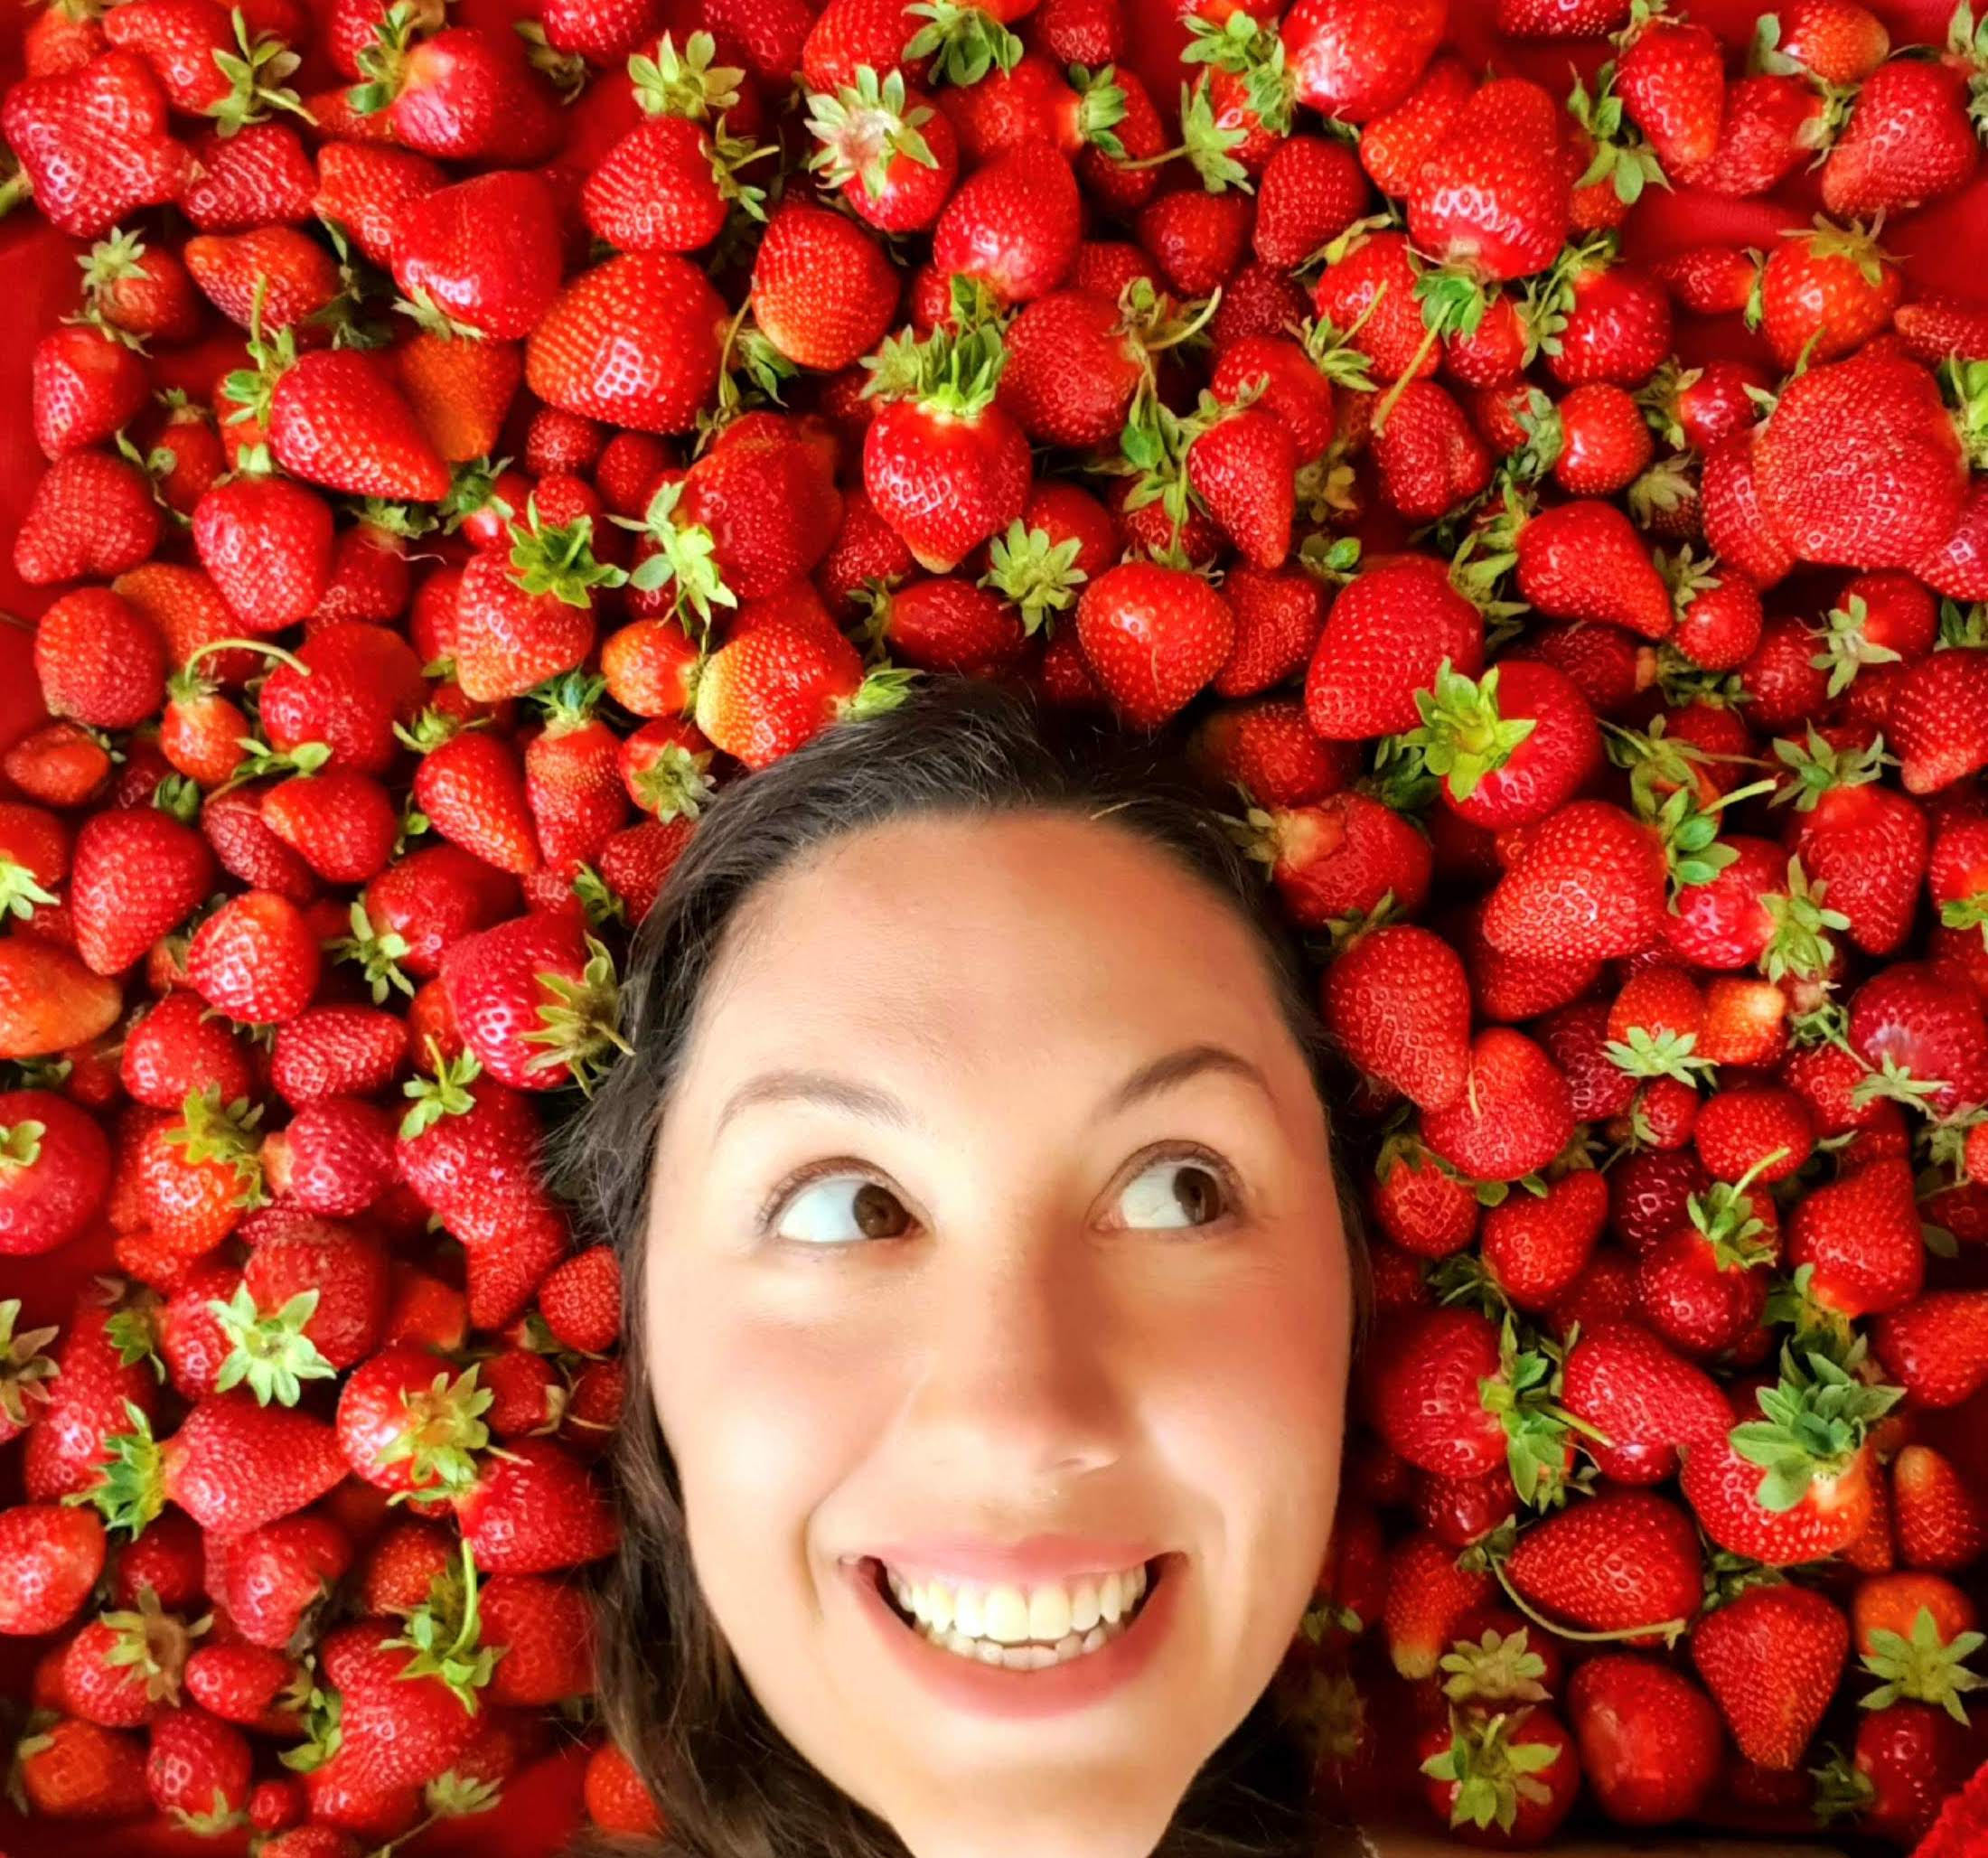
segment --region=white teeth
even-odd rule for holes
[[[969,1659],[1017,1671],[1039,1670],[1093,1652],[1127,1629],[1149,1584],[1145,1566],[1064,1582],[1022,1587],[1012,1584],[980,1585],[929,1578],[914,1581],[891,1568],[885,1571],[889,1591],[928,1641]]]

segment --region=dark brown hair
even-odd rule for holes
[[[1232,906],[1256,932],[1285,1019],[1320,1077],[1325,1043],[1299,947],[1268,905],[1263,877],[1228,835],[1193,764],[1177,741],[1135,742],[1112,728],[1042,710],[1023,690],[952,675],[923,681],[896,711],[835,726],[799,750],[723,790],[698,827],[636,936],[626,965],[622,1024],[633,1050],[558,1138],[555,1171],[588,1225],[618,1251],[630,1289],[641,1283],[651,1171],[661,1116],[684,1063],[694,1017],[728,925],[750,895],[804,856],[848,834],[906,816],[1044,814],[1105,821],[1159,849]],[[669,1858],[906,1858],[894,1831],[821,1775],[777,1730],[750,1692],[702,1596],[692,1567],[679,1481],[652,1407],[641,1294],[624,1297],[627,1403],[612,1461],[624,1542],[601,1579],[597,1689],[606,1728],[636,1766],[668,1827],[661,1841],[595,1838],[577,1851],[669,1854]],[[1155,1858],[1287,1858],[1320,1850],[1324,1834],[1307,1821],[1308,1760],[1267,1694],[1196,1777]]]

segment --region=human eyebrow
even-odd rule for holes
[[[782,1102],[808,1102],[899,1129],[914,1127],[919,1119],[901,1100],[881,1088],[819,1070],[783,1068],[761,1074],[739,1087],[727,1100],[714,1126],[713,1140],[736,1116],[749,1107]],[[1257,1086],[1267,1097],[1274,1095],[1267,1079],[1257,1065],[1225,1046],[1203,1041],[1164,1055],[1139,1066],[1107,1096],[1094,1120],[1119,1113],[1205,1073],[1232,1074]]]

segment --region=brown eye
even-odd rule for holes
[[[843,1175],[813,1180],[796,1193],[779,1215],[774,1229],[777,1236],[809,1243],[833,1244],[901,1236],[912,1227],[911,1216],[895,1194],[877,1182],[861,1176]]]
[[[1135,1229],[1188,1229],[1214,1223],[1229,1209],[1230,1194],[1223,1178],[1210,1164],[1193,1157],[1177,1156],[1160,1159],[1148,1165],[1122,1188],[1117,1206],[1123,1225]]]

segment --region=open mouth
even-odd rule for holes
[[[1088,1657],[1123,1636],[1149,1603],[1175,1556],[1164,1555],[1131,1569],[1027,1589],[934,1580],[913,1582],[875,1558],[866,1558],[863,1570],[898,1621],[931,1644],[971,1662],[1017,1671],[1045,1670]]]

